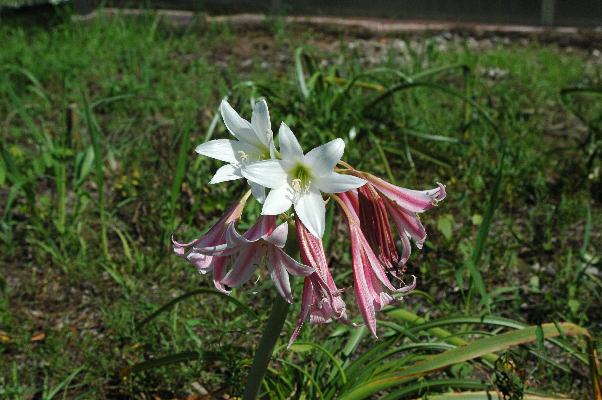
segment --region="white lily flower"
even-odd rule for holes
[[[281,160],[274,159],[245,164],[242,169],[242,175],[249,181],[272,189],[265,200],[262,211],[263,215],[275,215],[285,212],[293,205],[297,216],[313,235],[322,238],[325,227],[325,202],[320,193],[338,193],[357,188],[365,184],[365,180],[354,176],[335,173],[333,169],[343,154],[345,145],[343,140],[339,138],[313,149],[304,155],[301,146],[288,126],[282,122],[279,132],[279,139]]]
[[[225,99],[221,101],[220,110],[223,120],[228,130],[237,140],[223,139],[211,140],[196,147],[195,151],[200,154],[229,163],[218,169],[209,183],[214,184],[243,178],[241,168],[246,164],[261,160],[270,159],[274,157],[276,153],[273,141],[273,134],[267,104],[263,99],[256,102],[254,106],[250,123],[244,119],[232,108]],[[249,182],[254,197],[262,204],[265,199],[265,188],[257,183]]]

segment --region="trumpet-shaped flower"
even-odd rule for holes
[[[229,163],[219,168],[209,183],[213,184],[242,178],[241,167],[248,163],[271,158],[275,155],[275,151],[268,108],[265,100],[257,101],[254,106],[250,123],[244,119],[232,108],[224,98],[220,106],[220,111],[224,122],[229,132],[234,136],[236,140],[224,139],[211,140],[196,147],[195,151],[200,154]],[[249,181],[254,196],[261,204],[265,198],[265,187]]]
[[[285,212],[293,205],[297,216],[313,235],[322,238],[325,227],[325,202],[320,193],[339,193],[354,189],[366,183],[364,179],[349,175],[345,175],[334,172],[334,167],[341,158],[345,145],[343,140],[337,139],[313,149],[305,154],[296,138],[288,126],[282,122],[279,132],[280,155],[282,159],[266,160],[244,165],[242,169],[242,175],[250,181],[271,189],[263,204],[262,215],[275,215]]]
[[[233,287],[238,287],[248,281],[258,266],[266,259],[268,270],[277,290],[284,299],[290,303],[292,302],[292,293],[288,274],[299,276],[306,276],[311,274],[316,270],[296,261],[283,251],[288,235],[288,226],[286,222],[276,227],[276,216],[261,216],[257,222],[241,236],[233,225],[229,225],[226,235],[226,244],[200,249],[202,253],[219,257],[233,256],[232,269],[221,279],[220,283]]]
[[[173,249],[176,254],[184,258],[197,268],[201,274],[205,274],[209,272],[213,272],[213,278],[215,287],[222,292],[228,292],[221,282],[225,275],[227,257],[208,255],[203,249],[211,247],[222,246],[226,244],[226,234],[229,228],[233,228],[236,222],[240,217],[250,192],[247,192],[240,200],[229,208],[218,221],[207,233],[199,238],[187,243],[176,242],[172,236]]]
[[[323,246],[322,241],[308,231],[308,230],[298,218],[296,222],[297,236],[302,262],[315,268],[315,272],[305,278],[302,299],[301,310],[296,327],[289,342],[289,346],[294,342],[299,334],[304,322],[308,319],[314,324],[327,323],[335,319],[340,319],[347,320],[346,307],[341,297],[341,293],[337,288],[328,267],[327,261]]]
[[[376,336],[376,311],[380,310],[386,305],[395,300],[391,295],[395,293],[407,293],[415,288],[416,280],[414,276],[411,285],[406,285],[396,288],[390,281],[386,273],[386,268],[375,254],[361,229],[359,217],[354,209],[353,199],[346,193],[340,193],[338,197],[338,201],[347,219],[351,237],[351,248],[354,279],[354,290],[359,309],[366,324],[374,336]]]
[[[407,235],[400,235],[403,246],[403,252],[400,257],[396,247],[389,221],[385,202],[370,183],[368,183],[357,190],[359,209],[360,226],[372,249],[389,272],[393,274],[401,270],[408,259],[411,251]],[[349,194],[355,197],[355,192]]]
[[[423,191],[401,188],[370,174],[362,174],[369,182],[370,186],[383,195],[387,209],[390,214],[402,240],[407,240],[406,235],[409,235],[414,241],[419,249],[422,248],[423,244],[426,239],[426,232],[418,214],[434,207],[446,197],[445,185],[439,184],[437,188]]]

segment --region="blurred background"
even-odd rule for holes
[[[472,0],[440,0],[432,1],[404,0],[392,2],[388,1],[371,1],[353,0],[329,2],[305,0],[292,1],[272,0],[146,0],[142,1],[122,0],[2,0],[0,4],[8,8],[18,9],[43,7],[49,4],[69,4],[76,12],[83,13],[102,7],[169,9],[186,10],[216,14],[252,13],[298,15],[324,15],[354,17],[384,18],[406,20],[469,21],[483,23],[522,24],[552,26],[564,26],[599,27],[602,14],[602,3],[594,0],[498,0],[494,1]]]
[[[307,150],[339,136],[346,141],[345,161],[401,186],[421,190],[445,182],[448,198],[421,218],[429,235],[423,250],[414,249],[407,271],[417,277],[417,290],[379,314],[379,340],[370,336],[366,328],[338,323],[305,326],[296,346],[285,349],[299,312],[302,280],[294,281],[294,302],[262,388],[261,398],[273,399],[469,399],[601,399],[599,360],[602,319],[602,231],[602,1],[594,0],[480,1],[476,0],[386,1],[66,1],[0,0],[0,399],[233,399],[241,396],[253,355],[276,293],[264,270],[229,297],[214,292],[211,280],[171,253],[170,235],[186,241],[199,236],[247,189],[243,183],[207,185],[219,162],[197,156],[193,147],[209,139],[228,137],[217,108],[224,97],[248,120],[254,100],[267,99],[274,128],[285,120]],[[347,228],[339,212],[330,206],[325,244],[330,266],[354,322],[361,324],[354,297]],[[437,366],[408,377],[403,372],[434,356]],[[259,204],[246,207],[241,230],[260,213]],[[372,389],[358,396],[359,387]]]

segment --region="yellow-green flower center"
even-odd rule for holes
[[[259,160],[267,160],[271,159],[270,151],[269,148],[265,147],[261,147],[261,152],[259,156]]]
[[[298,163],[288,172],[292,178],[291,185],[295,191],[299,192],[303,192],[308,191],[312,181],[313,177],[309,168],[302,164]]]

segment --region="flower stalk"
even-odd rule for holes
[[[350,291],[338,289],[323,243],[326,227],[326,207],[338,203],[348,227],[352,270],[354,279],[353,293],[366,327],[377,338],[377,313],[389,304],[401,304],[402,297],[416,287],[416,277],[407,273],[406,265],[411,255],[411,241],[420,250],[428,235],[419,215],[434,207],[446,197],[445,185],[440,184],[430,190],[414,190],[397,186],[367,172],[359,171],[342,159],[346,143],[339,138],[305,152],[290,128],[282,122],[278,134],[278,151],[275,145],[266,100],[255,101],[250,122],[244,119],[224,99],[220,108],[223,121],[232,138],[211,140],[196,147],[196,153],[225,162],[217,171],[209,183],[214,184],[245,179],[251,189],[227,210],[217,223],[202,236],[190,242],[179,242],[172,238],[174,252],[193,265],[202,274],[212,274],[214,286],[220,291],[227,294],[251,280],[255,274],[258,278],[269,275],[278,294],[274,302],[251,367],[243,399],[256,399],[261,389],[261,384],[294,297],[289,275],[304,277],[300,312],[289,342],[289,348],[299,335],[304,323],[321,324],[336,321],[355,325],[348,316],[345,300]],[[246,202],[252,196],[262,205],[261,215],[244,233],[238,229]],[[289,238],[289,229],[297,234]],[[298,255],[299,262],[290,255]]]
[[[265,325],[260,342],[254,357],[243,396],[243,400],[255,400],[258,395],[262,381],[268,366],[276,343],[284,325],[290,305],[286,300],[280,296],[276,296],[270,315]]]

